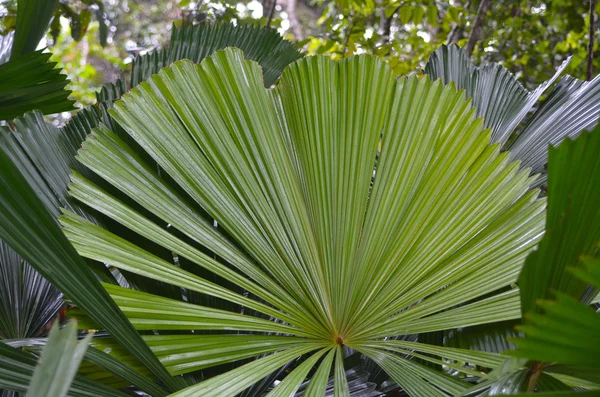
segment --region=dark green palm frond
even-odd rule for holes
[[[600,127],[594,131],[580,135],[576,140],[566,140],[556,148],[550,148],[550,160],[548,170],[548,207],[546,225],[546,232],[537,250],[530,254],[519,277],[523,313],[532,313],[541,311],[536,307],[536,302],[541,299],[550,299],[556,291],[565,294],[578,300],[584,297],[588,284],[575,275],[572,270],[584,268],[580,257],[598,255],[597,244],[600,240],[600,212],[597,207],[600,202],[600,186],[596,181],[600,176]]]
[[[50,197],[54,192],[48,188],[43,195],[29,184],[30,175],[26,177],[11,159],[3,147],[0,153],[0,237],[38,271],[76,304],[83,309],[125,346],[145,365],[168,386],[175,390],[181,387],[181,381],[170,377],[119,309],[101,287],[89,267],[68,242],[61,231],[55,217],[56,207],[49,206],[47,201],[43,201],[43,197]],[[36,177],[45,182],[41,174]]]
[[[130,88],[135,87],[163,68],[178,60],[187,59],[198,63],[216,51],[229,47],[235,47],[242,50],[246,59],[258,62],[262,68],[265,87],[271,86],[280,75],[287,65],[299,59],[302,55],[297,49],[295,44],[282,38],[276,30],[265,28],[263,29],[243,24],[237,26],[230,23],[205,23],[198,25],[189,25],[173,26],[171,40],[167,48],[136,58],[133,63]]]
[[[43,114],[48,114],[74,110],[74,101],[68,99],[71,91],[65,89],[69,82],[64,75],[60,73],[60,69],[55,69],[56,63],[48,62],[51,53],[44,53],[40,50],[12,59],[0,66],[0,120],[9,120],[22,115],[26,112],[38,108]]]
[[[0,339],[13,339],[28,338],[40,335],[46,325],[57,313],[63,304],[62,294],[36,271],[5,243],[0,240]]]
[[[279,77],[286,66],[302,57],[295,44],[282,38],[277,31],[272,29],[260,28],[245,24],[237,25],[231,23],[219,22],[214,24],[206,23],[195,25],[173,25],[171,39],[167,47],[138,57],[132,62],[131,81],[127,84],[122,80],[104,86],[97,96],[98,102],[112,102],[118,99],[130,89],[135,87],[163,68],[179,60],[188,59],[198,63],[216,51],[229,47],[234,47],[243,49],[246,59],[258,62],[262,68],[265,87],[271,86]]]
[[[12,48],[12,60],[29,53],[35,51],[40,41],[47,31],[54,14],[54,10],[58,4],[58,0],[18,0],[17,5],[17,16],[15,30],[14,42]],[[28,110],[34,109],[30,107]]]

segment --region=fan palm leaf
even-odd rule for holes
[[[568,75],[563,77],[550,91],[545,101],[539,105],[539,99],[558,78],[570,62],[570,58],[563,62],[552,78],[538,86],[534,91],[529,91],[522,86],[515,76],[499,64],[490,64],[479,67],[473,65],[464,50],[455,45],[448,46],[443,45],[432,54],[423,71],[433,78],[440,78],[446,83],[454,81],[459,89],[464,88],[468,97],[472,97],[479,116],[484,118],[486,127],[492,128],[492,142],[500,142],[511,154],[511,159],[521,161],[523,166],[531,168],[533,172],[542,174],[535,183],[539,185],[546,182],[546,166],[548,159],[548,146],[558,144],[566,138],[574,138],[587,129],[594,128],[600,118],[600,76],[586,83]]]
[[[387,337],[509,320],[520,317],[519,291],[513,286],[525,257],[543,233],[544,201],[537,200],[537,191],[528,191],[532,178],[494,144],[464,93],[425,78],[407,77],[396,81],[388,67],[375,57],[361,56],[338,62],[322,57],[307,58],[287,67],[277,88],[264,89],[260,67],[235,49],[226,49],[196,65],[189,61],[178,61],[118,100],[111,115],[169,176],[167,180],[106,127],[96,128],[78,154],[79,161],[137,203],[132,207],[79,174],[73,174],[70,192],[74,197],[139,234],[250,292],[239,294],[167,262],[103,228],[67,211],[61,219],[66,235],[82,256],[240,305],[262,314],[257,316],[196,305],[111,285],[104,286],[138,330],[160,330],[160,336],[146,338],[163,363],[174,362],[169,371],[179,373],[239,359],[246,354],[263,357],[179,392],[175,395],[235,395],[292,360],[306,357],[271,393],[275,396],[295,393],[313,367],[317,368],[309,395],[323,395],[333,366],[335,395],[347,395],[348,388],[343,365],[343,346],[357,350],[374,360],[411,395],[455,395],[467,389],[463,382],[406,358],[405,352],[452,361],[465,360],[491,367],[498,355],[396,341]],[[167,331],[214,330],[224,335],[172,335]],[[220,224],[217,230],[199,214],[198,205]],[[231,351],[230,343],[246,343],[246,348]],[[216,260],[206,249],[225,261]]]

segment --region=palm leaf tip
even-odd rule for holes
[[[122,201],[80,176],[72,180],[73,195],[139,234],[252,293],[251,298],[208,282],[192,272],[184,272],[173,264],[157,260],[109,233],[104,235],[84,221],[69,223],[68,234],[82,255],[159,280],[169,277],[170,283],[228,300],[270,316],[259,325],[281,335],[281,347],[275,352],[271,342],[253,354],[272,353],[250,368],[246,365],[181,391],[180,396],[228,391],[232,396],[290,361],[303,357],[318,368],[314,390],[322,390],[329,367],[321,370],[320,361],[335,369],[336,389],[345,391],[339,345],[349,346],[376,360],[399,384],[414,395],[440,389],[455,394],[464,389],[462,383],[409,360],[407,355],[383,338],[514,319],[520,316],[518,290],[511,290],[524,259],[543,233],[544,202],[537,200],[537,191],[528,191],[529,175],[488,143],[491,137],[462,93],[426,78],[406,77],[395,80],[390,70],[376,57],[360,56],[337,62],[324,57],[303,58],[287,68],[276,88],[264,89],[260,67],[230,47],[195,65],[188,61],[175,62],[116,102],[111,115],[158,164],[162,173],[157,173],[106,128],[99,128],[78,159],[135,203]],[[169,303],[166,298],[146,299],[134,291],[109,290],[122,308],[139,308],[127,311],[139,329],[194,329],[188,318],[214,316],[216,321],[203,323],[204,330],[251,333],[257,325],[248,314],[222,313],[201,305]],[[309,371],[301,363],[280,390],[297,390]],[[219,223],[218,230],[198,214],[198,205]],[[440,358],[457,357],[456,349],[434,351]],[[231,353],[225,353],[211,365],[232,361]],[[227,261],[231,268],[206,253],[203,246]],[[226,347],[226,342],[214,342],[207,351]],[[208,341],[204,335],[194,335],[199,346]],[[203,367],[190,355],[189,368]],[[178,231],[177,235],[165,231],[166,224]],[[106,168],[106,157],[114,161]]]

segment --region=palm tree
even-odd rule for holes
[[[519,293],[514,286],[522,261],[543,233],[544,205],[529,188],[532,178],[489,142],[490,137],[462,92],[425,78],[408,77],[396,81],[388,68],[375,57],[363,56],[335,62],[323,57],[306,58],[288,67],[276,89],[264,89],[258,64],[245,61],[240,50],[226,49],[196,65],[188,61],[177,62],[126,94],[110,114],[161,168],[159,173],[105,126],[99,126],[85,142],[77,158],[112,187],[110,192],[77,173],[72,175],[71,195],[122,225],[194,264],[197,269],[183,269],[70,212],[61,217],[64,232],[82,256],[246,308],[242,313],[208,307],[106,284],[105,288],[138,330],[158,330],[160,334],[143,337],[173,376],[260,355],[265,356],[183,390],[175,395],[235,395],[294,359],[304,358],[270,393],[288,396],[296,391],[309,373],[313,373],[306,395],[323,395],[333,365],[336,395],[348,395],[343,348],[353,349],[372,359],[411,395],[459,395],[469,384],[412,361],[408,356],[458,369],[462,374],[477,375],[480,371],[460,365],[459,361],[489,368],[503,361],[500,355],[404,341],[395,337],[520,318]],[[245,291],[227,289],[196,274],[203,268]],[[208,219],[217,220],[218,229]]]

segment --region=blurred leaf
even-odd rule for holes
[[[104,48],[107,44],[107,42],[109,31],[105,17],[104,5],[101,0],[96,2],[97,7],[95,10],[95,17],[99,24],[99,42]]]
[[[18,0],[16,28],[11,60],[31,52],[35,51],[40,41],[45,35],[59,0]]]
[[[426,16],[429,24],[434,27],[438,25],[438,20],[437,22],[438,15],[438,11],[437,6],[433,5],[431,5],[426,7]]]
[[[425,17],[425,8],[421,6],[414,6],[412,9],[412,17],[411,15],[412,22],[416,25],[421,24],[425,25],[424,15]]]
[[[401,23],[401,24],[406,25],[411,19],[412,14],[413,16],[413,7],[404,5],[399,8],[398,13],[399,19]]]

